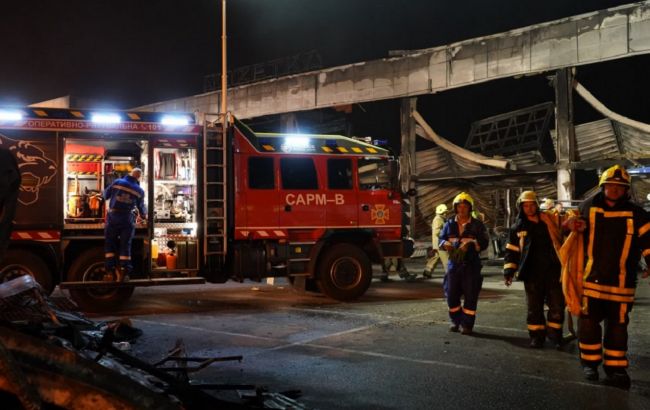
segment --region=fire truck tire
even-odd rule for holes
[[[30,274],[49,295],[53,291],[53,285],[52,274],[46,263],[40,257],[33,253],[25,250],[16,249],[8,251],[2,263],[3,267],[0,270],[0,282],[4,282],[26,274]]]
[[[372,278],[372,267],[369,257],[357,246],[350,244],[340,243],[326,249],[319,260],[317,282],[319,287],[324,294],[336,300],[345,301],[355,300],[364,294],[370,285]]]
[[[69,289],[70,296],[83,311],[92,312],[99,312],[113,310],[128,301],[134,291],[134,287],[120,287],[122,288],[102,289]],[[104,250],[101,248],[94,248],[84,252],[74,261],[69,270],[68,275],[68,281],[74,281],[116,280],[114,278],[107,276],[104,264]]]

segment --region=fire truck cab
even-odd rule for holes
[[[199,115],[199,125],[194,115],[141,112],[117,112],[31,108],[0,110],[0,146],[9,149],[18,159],[22,180],[19,203],[9,250],[4,261],[0,261],[0,281],[24,274],[31,274],[49,291],[57,284],[67,289],[83,310],[106,310],[128,300],[136,286],[182,284],[288,276],[292,283],[320,290],[334,299],[351,300],[362,296],[372,280],[371,263],[381,263],[385,257],[410,257],[412,242],[405,236],[401,194],[398,188],[398,165],[387,150],[349,138],[329,135],[257,134],[233,117]],[[107,209],[102,194],[106,187],[135,167],[141,168],[147,214],[138,218],[132,253],[134,272],[128,282],[120,282],[119,273],[105,271],[104,224]]]

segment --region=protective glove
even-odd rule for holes
[[[583,232],[586,228],[586,224],[584,220],[578,217],[572,216],[574,217],[570,217],[563,225],[563,229],[564,228],[571,231]]]

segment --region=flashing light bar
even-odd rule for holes
[[[22,112],[18,111],[12,111],[0,110],[0,121],[17,121],[22,120],[23,116]]]
[[[163,125],[180,126],[190,125],[189,124],[190,122],[187,116],[182,116],[167,115],[163,116],[161,121]]]
[[[295,148],[293,149],[301,148],[305,148],[309,147],[310,141],[308,137],[296,135],[297,136],[290,136],[286,137],[284,141],[284,145],[288,148]]]
[[[122,121],[120,116],[118,114],[114,113],[93,113],[91,116],[91,121],[95,123],[112,124],[120,123]]]

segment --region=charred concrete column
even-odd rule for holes
[[[416,125],[412,114],[416,109],[417,98],[403,98],[401,101],[400,112],[401,134],[401,153],[400,157],[401,173],[401,182],[402,191],[405,193],[410,189],[415,187],[415,182],[412,176],[416,175],[415,148],[416,134]],[[409,219],[407,226],[409,230],[408,236],[413,237],[415,229],[415,197],[409,197],[405,195],[404,199],[408,201],[409,209],[407,216]]]
[[[573,82],[573,73],[571,68],[557,70],[554,83],[556,99],[555,116],[555,125],[557,141],[556,152],[557,178],[557,200],[569,200],[573,199],[575,188],[575,179],[571,165],[577,160],[576,155],[576,143],[574,126],[573,121],[573,102],[572,98]]]

